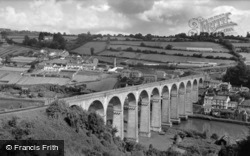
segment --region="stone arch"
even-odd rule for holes
[[[88,109],[89,112],[94,112],[98,114],[103,117],[104,117],[105,113],[104,112],[104,108],[102,102],[98,100],[94,100],[96,101],[93,101],[90,105]]]
[[[192,103],[196,103],[198,100],[198,83],[197,79],[194,79],[193,83],[192,96]]]
[[[153,88],[152,92],[151,93],[151,102],[150,109],[151,115],[150,113],[151,121],[151,130],[156,131],[161,131],[161,97],[160,92],[158,88]]]
[[[186,110],[186,114],[188,115],[192,114],[193,110],[191,109],[193,108],[192,105],[192,99],[191,101],[192,97],[192,93],[191,95],[192,89],[192,83],[189,81],[188,80],[186,87],[186,102],[185,106]]]
[[[137,104],[136,97],[133,93],[129,93],[125,98],[123,107],[124,119],[123,117],[124,130],[124,134],[126,137],[126,138],[134,141],[138,141],[138,126],[137,117],[138,119],[137,110]]]
[[[203,78],[200,78],[199,81],[199,87],[203,87]]]
[[[108,103],[107,111],[106,115],[107,113],[107,124],[110,124],[117,129],[118,133],[117,131],[116,135],[121,137],[122,139],[123,137],[123,121],[122,123],[123,115],[122,104],[120,98],[116,96],[115,96],[111,98]]]
[[[186,115],[185,110],[186,96],[185,98],[186,94],[186,90],[184,82],[181,82],[179,86],[178,97],[178,105],[179,109],[178,107],[179,113],[179,117],[182,118],[186,119],[187,118]]]
[[[178,104],[178,88],[176,84],[173,84],[171,88],[170,95],[170,113],[171,121],[175,123],[180,123],[179,115]]]
[[[162,109],[161,114],[162,112],[162,125],[171,126],[170,115],[170,91],[168,86],[163,86],[162,91]]]
[[[139,127],[138,125],[140,135],[142,136],[149,137],[151,136],[150,129],[150,98],[148,92],[145,90],[144,90],[139,94],[138,109],[138,119]]]

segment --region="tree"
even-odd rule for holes
[[[40,41],[44,40],[45,35],[42,31],[41,33],[40,31],[38,39]]]
[[[250,38],[250,32],[247,32],[247,33],[246,37]]]
[[[170,50],[174,47],[173,46],[169,44],[168,44],[165,49]]]
[[[145,36],[145,39],[150,41],[151,39],[152,41],[153,35],[149,34],[148,34]]]
[[[90,48],[91,54],[92,55],[94,55],[94,48],[92,47]]]
[[[25,35],[24,38],[23,43],[24,45],[28,45],[28,44],[30,40],[29,36],[27,35]]]
[[[243,85],[244,86],[250,87],[250,80],[249,82],[250,75],[250,71],[249,67],[246,66],[243,61],[239,61],[237,65],[234,67],[229,68],[223,78],[223,81],[228,82],[229,82],[233,85],[239,86]]]
[[[1,34],[3,39],[6,39],[8,34],[6,31],[2,31]]]

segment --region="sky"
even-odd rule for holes
[[[250,31],[250,0],[0,0],[0,28],[8,28],[16,30],[46,31],[51,32],[64,32],[72,34],[76,34],[89,32],[93,33],[112,34],[133,34],[137,33],[158,35],[162,35],[166,36],[184,32],[187,33],[190,29],[188,25],[189,19],[199,17],[208,18],[222,13],[231,12],[232,14],[230,17],[232,21],[237,23],[238,25],[235,29],[238,35],[246,35],[247,31]]]

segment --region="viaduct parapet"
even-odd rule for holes
[[[151,136],[151,131],[161,131],[162,126],[172,126],[172,123],[180,123],[181,118],[187,119],[193,112],[192,102],[198,102],[198,87],[203,85],[205,75],[194,75],[190,76],[150,83],[134,86],[99,92],[66,98],[62,99],[71,107],[76,106],[83,108],[85,110],[95,112],[101,116],[102,116],[106,124],[110,124],[118,130],[117,134],[121,139],[125,138],[139,142],[139,135],[149,137]]]

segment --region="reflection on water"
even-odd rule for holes
[[[191,129],[200,132],[208,131],[208,132],[210,135],[214,133],[218,134],[220,136],[226,134],[233,138],[233,139],[237,139],[244,138],[248,135],[248,131],[249,131],[247,126],[234,124],[221,122],[214,121],[210,121],[198,119],[190,119],[187,121],[182,121],[180,125],[174,125],[174,127],[177,127],[183,129]]]

